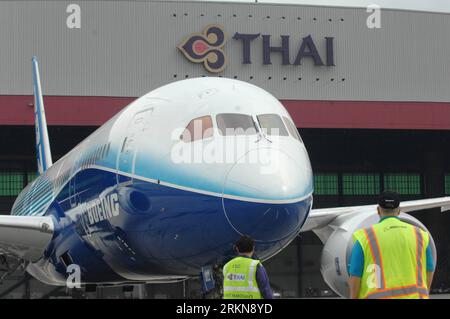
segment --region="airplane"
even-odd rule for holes
[[[28,273],[40,281],[52,285],[67,285],[71,265],[78,265],[82,285],[121,285],[141,283],[166,283],[186,280],[198,276],[202,267],[220,265],[233,254],[233,244],[243,233],[252,236],[256,242],[256,254],[263,261],[271,258],[292,242],[301,232],[314,231],[324,244],[320,270],[328,285],[340,296],[349,297],[347,264],[352,245],[352,232],[378,222],[376,205],[313,209],[313,175],[307,151],[298,131],[286,109],[275,97],[257,86],[238,80],[213,77],[192,78],[171,83],[156,89],[135,100],[56,162],[52,162],[37,58],[32,58],[38,176],[17,197],[10,216],[0,216],[0,252],[24,261]],[[450,205],[450,197],[401,202],[401,219],[428,231],[425,226],[407,212],[438,207],[446,211]],[[431,239],[433,254],[436,259],[436,249]]]

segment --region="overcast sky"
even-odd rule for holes
[[[365,7],[370,4],[378,4],[382,8],[390,8],[407,9],[429,11],[446,12],[450,12],[450,0],[257,0],[261,3],[292,3],[303,4],[320,5],[343,6],[348,6]],[[256,2],[249,0],[208,0],[211,1],[224,1],[247,2]]]

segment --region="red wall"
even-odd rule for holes
[[[379,102],[371,101],[367,102],[353,101],[312,101],[284,100],[283,102],[299,128],[367,128],[390,129],[427,129],[446,130],[450,129],[450,103],[416,102]],[[137,98],[131,97],[91,97],[69,96],[45,96],[44,100],[48,125],[80,125],[99,126],[105,122],[124,107]],[[34,118],[33,111],[33,96],[0,96],[0,125],[33,125]]]

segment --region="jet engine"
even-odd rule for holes
[[[326,283],[338,294],[343,297],[349,297],[348,274],[348,266],[350,262],[351,253],[353,246],[353,241],[352,234],[359,229],[371,226],[379,221],[379,215],[375,212],[353,213],[340,216],[331,223],[325,227],[314,231],[324,244],[321,259],[321,273]],[[429,233],[426,227],[418,220],[409,214],[401,213],[398,217],[403,221],[418,227]],[[430,243],[435,263],[437,258],[435,244],[430,233]]]

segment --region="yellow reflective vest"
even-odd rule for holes
[[[364,266],[358,298],[381,299],[408,299],[429,298],[427,284],[426,261],[426,250],[429,243],[428,233],[410,224],[403,222],[397,218],[386,218],[379,223],[367,228],[356,231],[353,235],[354,241],[358,240],[364,253]]]
[[[260,261],[249,258],[241,257],[236,257],[230,261],[224,266],[223,271],[224,281],[223,286],[224,294],[223,299],[261,299],[262,297],[256,281],[256,271]]]

